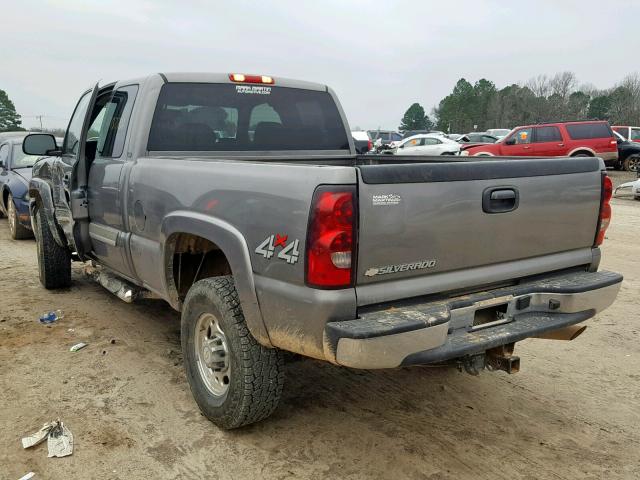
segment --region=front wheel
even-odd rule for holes
[[[25,227],[20,223],[15,205],[13,198],[11,194],[9,194],[7,204],[8,221],[11,238],[15,240],[20,240],[30,238],[32,237],[32,233],[29,229]]]
[[[69,287],[71,283],[71,256],[68,249],[60,246],[55,240],[51,232],[46,218],[41,208],[37,208],[34,218],[34,224],[37,252],[40,282],[47,289],[56,289]]]
[[[202,413],[217,426],[224,429],[233,429],[259,421],[271,415],[278,405],[284,382],[284,359],[281,351],[260,345],[251,334],[247,328],[232,276],[221,276],[198,281],[190,289],[185,300],[181,321],[182,349],[187,376],[192,393]]]

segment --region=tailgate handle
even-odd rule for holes
[[[482,203],[483,211],[486,213],[504,213],[512,211],[518,207],[519,199],[519,191],[514,187],[491,187],[484,190],[483,194]]]

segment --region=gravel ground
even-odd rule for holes
[[[450,368],[409,368],[391,371],[354,371],[308,360],[288,364],[284,397],[273,418],[239,431],[222,432],[203,418],[192,400],[182,367],[179,338],[179,316],[161,301],[146,301],[128,306],[75,271],[71,290],[48,293],[38,284],[34,241],[11,241],[5,219],[0,222],[0,421],[0,479],[15,479],[32,470],[38,479],[247,478],[367,479],[380,478],[438,479],[634,479],[640,477],[640,328],[637,297],[640,285],[640,202],[627,199],[613,200],[613,221],[603,248],[603,267],[626,275],[617,303],[590,322],[587,331],[574,342],[526,340],[515,348],[522,361],[521,373],[511,376],[498,372],[472,377]],[[22,451],[20,438],[59,416],[76,436],[73,456],[48,460],[45,445]],[[60,308],[66,313],[63,320],[47,328],[36,320],[43,311]],[[90,345],[77,353],[69,353],[69,347],[82,340]],[[617,184],[633,176],[611,172]]]

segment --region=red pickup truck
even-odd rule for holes
[[[497,143],[470,147],[463,150],[460,155],[481,156],[547,156],[551,157],[562,156],[596,156],[602,158],[607,166],[613,166],[617,161],[618,157],[617,142],[608,123],[603,121],[589,121],[587,122],[564,122],[539,124],[517,127]]]

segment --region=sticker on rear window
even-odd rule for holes
[[[398,194],[381,194],[379,195],[373,195],[372,202],[374,206],[393,205],[397,205],[401,203],[401,196]]]
[[[271,95],[271,87],[265,86],[261,86],[251,85],[253,86],[245,85],[236,85],[236,93],[244,94],[248,94]]]

